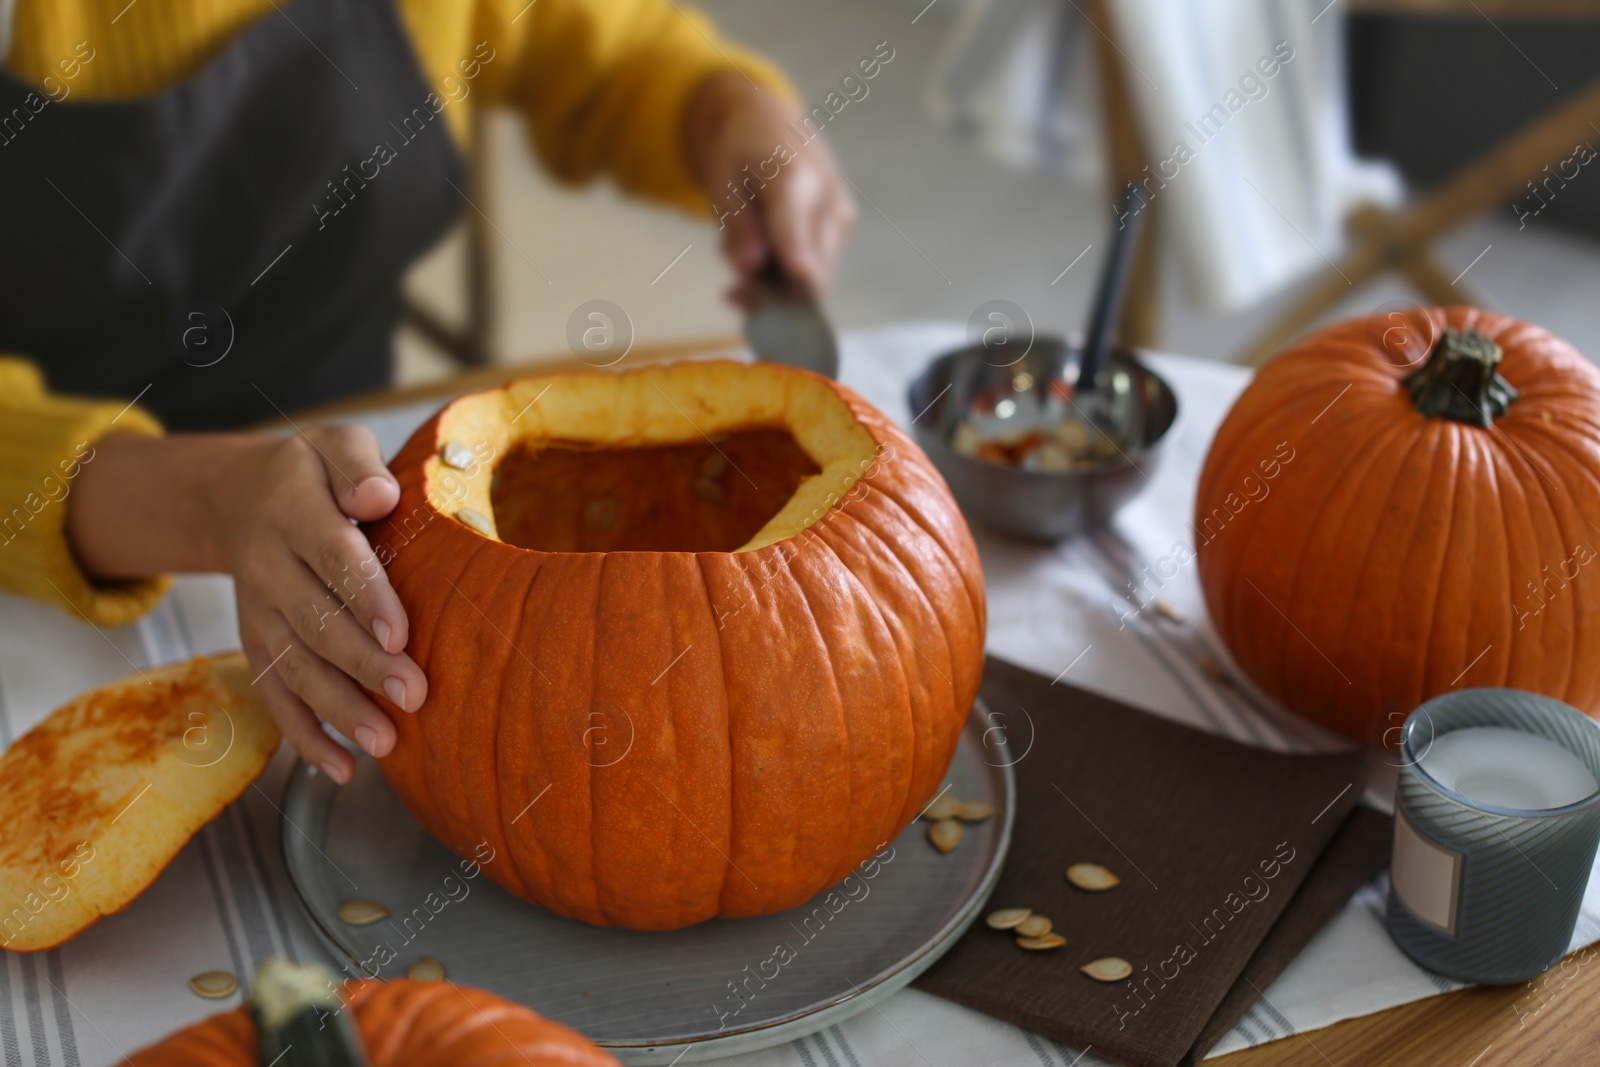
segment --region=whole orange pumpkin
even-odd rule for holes
[[[575,1031],[480,989],[443,982],[417,982],[403,979],[388,982],[366,981],[348,983],[344,995],[372,1067],[614,1067],[617,1061]],[[257,1024],[248,1006],[205,1018],[128,1057],[129,1067],[242,1067],[259,1063]],[[333,1029],[325,1031],[331,1041]]]
[[[403,491],[395,515],[369,532],[413,626],[408,651],[429,676],[429,697],[413,715],[394,712],[399,742],[380,766],[394,789],[428,831],[520,897],[590,923],[656,930],[793,908],[839,880],[904,828],[931,796],[948,765],[980,682],[986,607],[975,545],[943,481],[912,441],[851,391],[814,375],[772,365],[711,361],[535,378],[454,401],[419,430],[391,464]]]
[[[1395,743],[1403,717],[1425,699],[1456,686],[1506,686],[1543,693],[1593,713],[1600,709],[1600,577],[1596,571],[1600,510],[1600,374],[1569,345],[1539,327],[1473,308],[1414,309],[1342,323],[1310,335],[1268,364],[1238,399],[1216,435],[1199,483],[1194,526],[1201,583],[1214,625],[1238,664],[1266,690],[1307,717],[1365,743]]]

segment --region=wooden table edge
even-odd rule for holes
[[[731,352],[744,348],[744,340],[736,337],[711,337],[636,347],[612,368],[589,365],[571,355],[549,355],[513,362],[499,363],[460,372],[438,380],[405,387],[391,387],[295,411],[291,417],[296,421],[316,421],[397,407],[430,399],[443,399],[475,391],[491,389],[519,378],[554,373],[590,373],[676,359]],[[268,420],[267,425],[284,425],[287,419]]]
[[[1431,1067],[1484,1067],[1596,1063],[1600,1040],[1592,1006],[1600,988],[1600,945],[1591,945],[1571,953],[1542,976],[1517,986],[1475,986],[1407,1003],[1206,1061],[1219,1067],[1253,1067],[1270,1064],[1274,1067]]]

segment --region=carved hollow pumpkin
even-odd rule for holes
[[[429,677],[429,698],[413,715],[391,710],[400,736],[382,771],[421,824],[460,855],[495,855],[483,869],[517,896],[590,923],[657,930],[787,909],[833,884],[902,829],[932,795],[951,758],[981,676],[985,602],[976,549],[948,489],[922,452],[881,414],[835,382],[783,367],[715,361],[529,379],[454,401],[420,429],[391,464],[403,492],[394,516],[368,530],[413,627],[408,650]]]
[[[1267,691],[1312,720],[1366,743],[1395,743],[1405,715],[1427,698],[1454,687],[1502,686],[1540,692],[1595,714],[1600,700],[1600,543],[1600,373],[1566,343],[1535,326],[1473,308],[1413,310],[1343,323],[1310,335],[1264,367],[1234,405],[1215,437],[1200,480],[1194,525],[1200,577],[1213,623],[1238,664]]]
[[[616,1067],[616,1060],[574,1031],[481,989],[443,982],[418,982],[402,979],[388,982],[360,981],[345,985],[346,1012],[336,1017],[342,1021],[353,1015],[366,1059],[343,1052],[337,1028],[323,1025],[329,1013],[312,1010],[300,1023],[296,1063],[314,1063],[328,1066],[366,1063],[372,1067]],[[204,1019],[127,1058],[130,1067],[245,1067],[263,1063],[256,1013],[249,1005]]]

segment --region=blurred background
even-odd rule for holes
[[[1600,360],[1600,124],[1600,4],[1592,0],[1223,0],[1199,6],[1112,0],[703,0],[700,8],[734,39],[771,57],[789,74],[806,108],[822,107],[856,63],[885,41],[894,53],[862,97],[830,115],[825,135],[857,193],[860,221],[825,306],[840,330],[909,321],[965,321],[986,300],[1015,302],[1042,332],[1079,331],[1114,216],[1112,200],[1130,177],[1151,195],[1144,256],[1123,336],[1159,350],[1244,362],[1314,324],[1405,303],[1465,300],[1542,324]],[[414,324],[400,330],[401,383],[416,383],[450,373],[454,366],[424,334],[476,323],[489,360],[513,363],[565,354],[567,317],[585,300],[610,299],[630,315],[638,344],[738,337],[740,319],[722,296],[730,281],[713,223],[625,199],[609,186],[561,187],[541,172],[514,117],[486,116],[479,207],[408,279]],[[467,265],[475,261],[489,293],[471,321]]]

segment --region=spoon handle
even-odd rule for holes
[[[1120,314],[1126,292],[1126,283],[1141,218],[1145,205],[1140,187],[1130,183],[1121,199],[1118,210],[1119,228],[1113,235],[1109,252],[1103,266],[1095,296],[1076,385],[1077,390],[1091,389],[1109,350],[1115,322]]]

